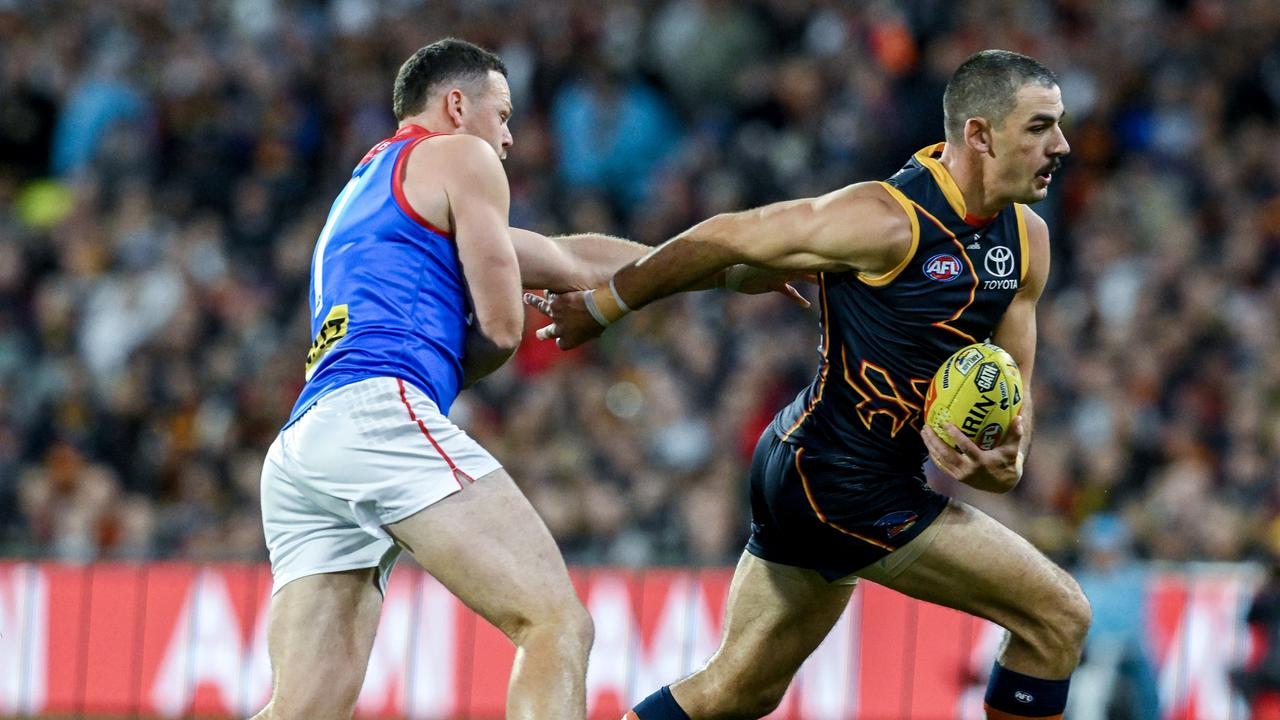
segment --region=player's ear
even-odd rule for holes
[[[975,117],[966,120],[964,127],[964,138],[967,145],[980,154],[990,154],[992,145],[992,133],[990,124],[985,118]]]
[[[446,112],[456,127],[460,127],[463,123],[464,107],[464,95],[461,89],[455,87],[448,91],[445,96]]]

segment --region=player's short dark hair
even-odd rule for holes
[[[987,49],[971,55],[957,69],[946,86],[943,101],[946,139],[950,142],[958,142],[962,139],[964,125],[969,118],[983,117],[994,126],[1000,125],[1015,106],[1019,89],[1028,84],[1036,84],[1047,87],[1057,86],[1057,76],[1034,58],[1007,50]]]
[[[420,48],[402,64],[397,74],[393,90],[393,111],[398,121],[422,111],[431,92],[444,82],[473,82],[485,78],[490,71],[497,71],[505,77],[508,73],[506,66],[498,56],[474,44],[455,38],[446,38]]]

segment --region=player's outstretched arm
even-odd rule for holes
[[[512,227],[509,232],[518,258],[523,287],[563,292],[588,289],[606,282],[621,267],[638,259],[651,250],[649,246],[621,238],[595,233],[549,236],[528,230]]]
[[[1022,207],[1028,234],[1028,266],[1025,282],[1011,303],[993,334],[992,341],[1009,352],[1019,366],[1023,384],[1023,403],[1013,429],[999,446],[984,451],[952,425],[947,428],[956,444],[955,449],[941,441],[927,425],[921,433],[936,465],[958,480],[978,489],[993,492],[1007,492],[1017,485],[1021,478],[1023,461],[1029,448],[1034,418],[1031,385],[1033,375],[1037,335],[1036,306],[1046,284],[1049,268],[1049,241],[1047,225],[1028,208]]]
[[[528,230],[511,228],[511,235],[519,261],[524,288],[546,290],[557,293],[587,290],[607,283],[619,268],[638,259],[653,249],[649,246],[613,236],[593,233],[547,236]],[[703,280],[686,290],[725,288],[746,294],[781,292],[803,307],[810,305],[788,282],[791,278],[788,274],[738,265]]]
[[[721,214],[697,224],[620,271],[614,276],[617,292],[628,306],[635,309],[688,287],[731,266],[741,264],[785,272],[861,271],[876,274],[894,268],[912,244],[910,223],[903,210],[879,183],[869,182],[849,186],[819,197],[781,202],[742,212]]]
[[[599,335],[605,325],[653,301],[684,290],[708,286],[720,273],[737,264],[782,272],[799,273],[855,270],[876,275],[893,269],[909,251],[913,239],[910,219],[880,183],[858,183],[816,198],[781,202],[747,211],[718,215],[694,226],[618,271],[611,281],[583,294],[558,296],[555,304],[533,304],[553,317],[554,325],[539,332],[543,339],[555,337],[559,346],[568,349]]]
[[[465,387],[498,368],[514,353],[521,339],[524,318],[520,298],[521,293],[520,270],[508,227],[509,187],[500,159],[484,140],[464,134],[434,140],[432,168],[444,168],[442,182],[447,196],[460,265],[466,282],[475,319],[468,337],[463,362]],[[405,183],[413,182],[415,169],[412,156]]]

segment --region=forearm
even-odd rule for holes
[[[522,286],[531,289],[547,289],[559,292],[583,290],[606,283],[618,268],[641,257],[651,249],[646,245],[602,234],[589,233],[549,237],[527,230],[511,227],[510,234],[518,259]]]
[[[619,270],[613,277],[617,293],[632,310],[637,309],[653,301],[685,290],[706,289],[724,285],[721,272],[748,259],[723,234],[730,222],[726,216],[716,216],[700,223]]]
[[[575,278],[581,290],[607,283],[618,269],[637,260],[653,249],[649,246],[622,238],[596,233],[584,233],[549,237],[569,257],[575,271]]]
[[[582,290],[607,284],[619,269],[638,260],[652,251],[653,247],[622,238],[600,234],[589,233],[549,237],[577,260]],[[726,288],[726,269],[702,278],[679,290],[685,291]]]

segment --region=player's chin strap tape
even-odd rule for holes
[[[608,327],[611,323],[604,315],[601,311],[595,299],[595,289],[591,289],[586,291],[584,295],[584,303],[588,312],[597,323],[603,327]]]

